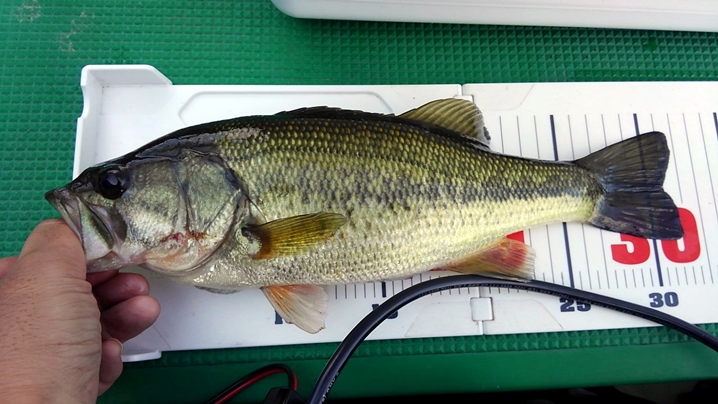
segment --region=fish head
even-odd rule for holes
[[[85,252],[88,273],[139,265],[169,275],[185,275],[210,261],[211,257],[231,232],[238,214],[246,203],[237,178],[222,164],[202,156],[189,154],[171,158],[148,158],[125,161],[119,159],[88,168],[66,186],[47,192],[45,197],[56,209],[81,241]]]

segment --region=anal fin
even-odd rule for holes
[[[291,323],[303,330],[313,334],[318,332],[324,328],[324,323],[327,313],[327,306],[328,296],[323,288],[315,285],[276,285],[263,287],[261,289],[273,307],[277,312],[287,323]]]
[[[465,257],[441,268],[447,270],[467,274],[475,274],[520,281],[527,281],[532,279],[534,270],[535,260],[535,251],[528,245],[519,241],[507,238],[503,238],[489,248]]]

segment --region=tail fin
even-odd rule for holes
[[[670,154],[664,133],[658,132],[651,132],[625,140],[577,160],[573,163],[588,170],[596,175],[603,186],[605,192],[596,204],[595,210],[588,222],[599,228],[651,239],[677,239],[683,237],[683,229],[680,223],[678,209],[672,199],[663,189],[663,184]]]

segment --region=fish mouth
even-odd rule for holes
[[[126,234],[126,227],[123,221],[118,219],[118,215],[114,214],[106,207],[86,203],[79,197],[65,187],[46,192],[45,198],[59,213],[81,242],[85,253],[88,272],[96,272],[120,268],[128,265],[115,251],[122,245]]]
[[[83,240],[81,231],[82,227],[79,206],[79,200],[73,196],[66,188],[60,188],[49,191],[45,194],[45,198],[61,215],[63,219],[81,241]]]

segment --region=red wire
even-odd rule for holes
[[[279,369],[271,369],[256,376],[250,379],[244,383],[237,386],[236,388],[229,392],[219,399],[215,401],[215,404],[224,404],[240,392],[258,381],[271,375],[277,373],[283,373],[283,370]],[[297,382],[296,376],[292,374],[291,376],[292,380],[292,389],[296,391],[298,387]]]
[[[291,388],[296,392],[298,388],[298,383],[296,375],[294,373],[290,373],[290,376],[292,380],[291,384],[292,384]]]

